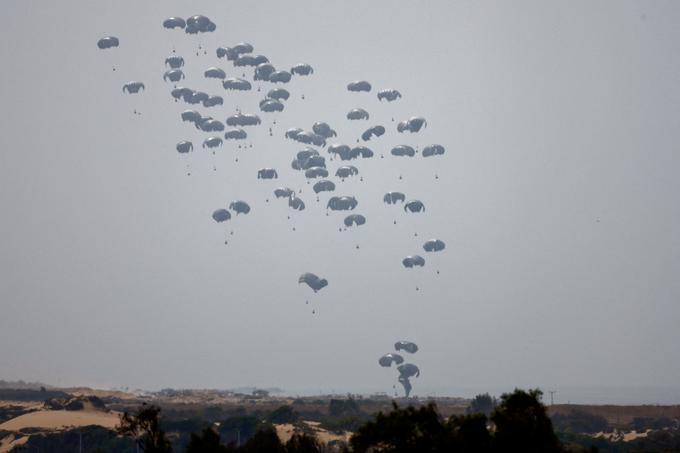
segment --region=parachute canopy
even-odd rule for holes
[[[412,213],[425,211],[425,207],[423,203],[421,201],[417,200],[414,200],[410,201],[404,205],[404,211],[408,212],[412,212]]]
[[[259,170],[258,171],[257,175],[258,179],[276,179],[278,178],[278,174],[275,169],[271,168],[263,168]]]
[[[345,217],[344,222],[345,226],[350,227],[354,225],[356,226],[360,226],[365,224],[366,223],[366,219],[363,215],[357,214],[353,214]]]
[[[396,351],[400,351],[403,350],[409,353],[413,354],[417,352],[419,348],[418,347],[415,343],[407,341],[399,341],[395,343],[394,347]]]
[[[395,156],[403,156],[414,157],[416,152],[415,151],[411,146],[405,145],[398,145],[391,149],[391,154]]]
[[[198,111],[194,110],[186,110],[181,113],[181,117],[183,121],[186,121],[195,123],[199,122],[202,118],[201,114]]]
[[[424,117],[412,117],[407,120],[402,121],[398,123],[397,128],[398,132],[402,133],[408,131],[412,133],[419,132],[422,128],[427,126],[427,123]]]
[[[269,61],[266,57],[262,55],[257,55],[246,54],[240,55],[234,60],[234,66],[251,66],[255,67],[261,64],[269,62]]]
[[[222,146],[223,142],[221,138],[213,136],[208,138],[204,140],[203,144],[203,148],[214,148]]]
[[[332,181],[328,180],[323,180],[316,182],[313,187],[314,192],[318,194],[318,193],[328,191],[334,191],[335,189],[335,185]]]
[[[227,47],[218,47],[216,50],[216,54],[218,58],[222,58],[227,57],[227,60],[232,61],[238,58],[239,54],[233,48]]]
[[[369,113],[365,110],[361,108],[357,108],[350,110],[347,115],[347,119],[350,120],[368,120],[369,118]]]
[[[378,361],[381,366],[386,367],[390,367],[394,363],[397,365],[401,364],[404,360],[402,356],[398,354],[394,353],[389,353],[382,356]]]
[[[225,79],[226,75],[225,71],[220,68],[214,67],[209,67],[204,73],[204,77],[207,78],[212,78]]]
[[[445,244],[442,240],[436,239],[433,239],[426,241],[423,246],[423,249],[427,252],[437,252],[441,251],[445,249]]]
[[[425,266],[425,261],[421,256],[417,255],[411,255],[413,256],[408,256],[402,260],[402,263],[404,267],[408,268],[412,268],[416,266],[421,267]]]
[[[163,79],[166,81],[174,82],[178,82],[180,80],[185,78],[184,74],[181,69],[170,69],[164,73]]]
[[[369,82],[365,81],[353,81],[355,82],[350,82],[347,86],[347,90],[353,92],[370,92],[371,88],[371,84]]]
[[[329,138],[337,135],[336,131],[331,128],[328,123],[322,122],[315,122],[312,128],[313,132],[326,138]]]
[[[288,100],[290,96],[290,94],[286,89],[282,88],[275,88],[271,90],[267,93],[267,97],[273,99],[280,101],[281,100]]]
[[[224,125],[220,121],[210,118],[203,118],[195,122],[195,126],[199,129],[203,131],[207,132],[224,131]]]
[[[251,90],[252,86],[250,82],[244,79],[238,78],[227,78],[222,84],[224,89],[231,90],[246,91]]]
[[[370,158],[374,156],[374,154],[372,150],[364,146],[357,146],[359,147],[354,147],[351,152],[354,156],[365,158]]]
[[[253,52],[254,49],[252,45],[248,43],[240,43],[232,47],[217,47],[216,53],[218,58],[223,58],[226,56],[229,61],[235,61],[241,54]]]
[[[179,153],[184,154],[193,151],[193,146],[192,142],[188,141],[181,141],[176,145],[176,149]]]
[[[255,69],[254,80],[259,80],[268,81],[270,75],[276,71],[276,69],[271,63],[265,62],[267,63],[262,63],[258,65]]]
[[[417,377],[419,376],[420,372],[419,368],[413,364],[408,363],[398,366],[397,368],[400,374],[400,377],[406,378]]]
[[[297,153],[296,158],[292,163],[292,167],[297,170],[307,170],[311,168],[316,167],[325,168],[326,166],[324,157],[319,155],[317,151],[310,148],[307,148]]]
[[[295,210],[301,211],[305,209],[305,205],[303,201],[299,198],[297,198],[294,193],[289,199],[288,202],[289,207],[290,207]]]
[[[345,178],[356,175],[359,173],[358,169],[354,166],[349,165],[351,166],[345,166],[339,167],[336,171],[336,176],[341,178]]]
[[[99,49],[105,49],[114,48],[119,46],[119,41],[117,37],[112,36],[108,36],[102,38],[98,40],[97,45]]]
[[[260,102],[259,106],[261,111],[266,113],[275,112],[280,112],[284,110],[284,104],[277,100],[273,99],[266,98]]]
[[[274,83],[286,83],[290,82],[291,78],[291,73],[287,71],[273,71],[269,76],[268,81]]]
[[[247,137],[247,132],[242,129],[230,129],[232,130],[227,130],[224,135],[225,139],[230,140],[245,140]]]
[[[306,76],[313,73],[313,68],[308,64],[304,63],[300,63],[292,67],[290,72],[293,74],[299,75]]]
[[[328,147],[327,152],[330,154],[334,154],[340,157],[341,160],[351,160],[353,157],[351,148],[347,145],[341,144],[333,144]]]
[[[310,145],[319,146],[326,146],[326,139],[322,136],[313,132],[307,131],[300,129],[289,129],[286,133],[286,138],[294,140],[298,142]]]
[[[438,145],[434,144],[436,145],[429,145],[424,148],[422,152],[422,156],[425,157],[429,157],[433,156],[442,155],[445,153],[445,149],[442,145]]]
[[[190,16],[186,21],[185,33],[189,34],[195,34],[215,31],[216,26],[208,17],[201,15]]]
[[[184,66],[184,61],[183,57],[175,55],[170,55],[172,56],[167,57],[165,61],[165,64],[169,66],[172,69],[176,69],[181,67]]]
[[[403,203],[405,200],[405,194],[404,194],[400,192],[389,192],[384,195],[383,200],[385,203],[390,204],[395,204],[399,201]]]
[[[169,17],[163,21],[163,27],[167,29],[172,29],[179,28],[184,29],[186,26],[186,22],[183,18],[179,17]]]
[[[299,283],[305,283],[316,292],[328,285],[328,280],[320,278],[316,275],[310,272],[302,274],[299,278]]]
[[[225,209],[218,209],[213,212],[212,217],[216,222],[220,223],[231,219],[231,215],[229,211]]]
[[[223,105],[223,98],[220,96],[210,96],[209,98],[204,100],[203,102],[203,106],[207,108],[212,107],[218,105]]]
[[[238,214],[247,214],[249,213],[251,209],[249,205],[245,201],[239,200],[235,200],[230,203],[229,208],[230,209],[234,211]]]
[[[310,179],[319,178],[324,178],[328,177],[328,172],[326,168],[320,167],[309,167],[305,172],[305,177]]]
[[[347,145],[341,144],[334,144],[329,146],[328,151],[330,154],[334,154],[338,156],[341,160],[345,161],[355,159],[359,157],[366,158],[373,157],[374,153],[371,149],[362,146],[351,148]]]
[[[363,133],[361,137],[363,141],[368,141],[373,137],[378,137],[382,136],[385,132],[385,128],[382,126],[378,125],[368,129]]]
[[[327,209],[330,209],[334,211],[341,210],[351,210],[355,209],[358,204],[358,202],[355,197],[345,196],[341,196],[339,197],[335,196],[330,198],[327,204]]]
[[[385,90],[380,90],[377,95],[378,99],[381,101],[384,99],[388,101],[389,102],[393,101],[399,98],[401,98],[401,94],[398,90],[392,89],[383,89]]]
[[[144,83],[136,81],[131,81],[124,84],[123,89],[123,93],[127,92],[129,94],[135,94],[141,91],[144,91],[145,88]]]
[[[248,126],[257,125],[261,124],[261,120],[258,115],[252,114],[244,114],[239,112],[239,113],[229,116],[226,120],[226,124],[230,126]]]
[[[254,51],[254,47],[249,43],[242,42],[237,44],[231,49],[238,54],[251,53]]]
[[[281,187],[283,188],[278,188],[274,190],[274,195],[278,198],[288,198],[295,193],[292,189],[285,187]]]

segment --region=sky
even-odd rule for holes
[[[1,82],[0,189],[0,378],[44,381],[51,384],[151,389],[275,386],[294,394],[326,392],[394,392],[397,371],[379,367],[376,360],[399,340],[415,341],[421,350],[406,359],[422,369],[413,383],[414,395],[457,395],[535,386],[548,390],[584,389],[672,389],[655,398],[679,404],[680,284],[680,149],[680,4],[672,1],[475,2],[451,1],[199,1],[104,2],[5,0],[0,35]],[[377,157],[355,162],[361,177],[338,183],[337,195],[356,195],[367,225],[341,232],[343,213],[325,213],[326,194],[318,204],[303,174],[290,169],[290,160],[304,146],[283,137],[289,127],[309,129],[315,121],[327,121],[339,134],[331,142],[354,144],[364,128],[382,123],[388,133],[368,143]],[[186,59],[184,86],[224,96],[224,106],[200,110],[222,121],[237,109],[263,117],[263,126],[248,129],[250,149],[227,143],[213,155],[199,146],[208,135],[181,121],[180,113],[189,106],[170,97],[173,84],[163,82],[164,60],[174,50]],[[294,78],[286,88],[292,93],[283,113],[262,114],[257,104],[271,85],[261,82],[262,92],[229,93],[202,71],[218,65],[231,77],[253,74],[216,57],[215,48],[246,41],[280,69],[305,61],[314,67],[314,75]],[[205,14],[217,25],[216,32],[194,36],[160,26],[166,17]],[[388,151],[398,143],[421,147],[436,143],[447,148],[444,157],[393,158]],[[392,189],[425,202],[426,213],[409,215],[381,200]],[[217,225],[210,214],[239,198],[251,204],[251,214]],[[281,185],[301,190],[307,209],[295,213],[271,192]],[[427,118],[428,126],[418,134],[397,134],[396,122],[417,115]],[[302,272],[314,272],[330,282],[319,294],[297,281]],[[401,259],[418,252],[427,258],[424,269],[403,269]],[[354,107],[364,107],[372,117],[367,123],[348,122],[344,115]],[[348,93],[346,84],[363,78],[373,84],[372,93]],[[377,101],[377,89],[397,88],[404,97],[391,103]],[[435,255],[422,252],[423,241],[442,238],[447,250]],[[146,83],[143,95],[122,94],[122,85],[132,79]],[[111,34],[121,39],[119,48],[99,51],[96,40]],[[279,180],[257,180],[257,168],[276,167]],[[178,141],[193,140],[196,150],[186,157],[174,151]]]

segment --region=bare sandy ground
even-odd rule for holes
[[[312,421],[305,421],[304,423],[308,426],[307,432],[312,431],[315,436],[316,436],[317,440],[323,444],[328,444],[329,442],[336,441],[348,442],[352,434],[351,432],[345,432],[342,434],[333,433],[319,427],[320,423]],[[302,430],[301,430],[292,424],[274,424],[278,436],[283,443],[287,442],[295,433],[302,433]]]
[[[37,410],[43,407],[43,402],[27,401],[10,401],[0,400],[0,408],[13,407],[21,407],[27,410]]]
[[[626,432],[617,430],[610,433],[600,432],[596,433],[591,437],[598,438],[602,438],[607,440],[611,442],[629,442],[634,441],[640,438],[644,438],[648,436],[649,431],[637,432],[635,430]]]
[[[624,429],[633,422],[635,417],[639,417],[660,418],[664,417],[673,418],[680,418],[680,405],[665,405],[667,406],[653,405],[623,406],[611,405],[578,405],[556,404],[548,407],[549,414],[553,415],[558,413],[567,414],[577,410],[605,417],[611,426]]]
[[[29,440],[29,436],[23,436],[19,435],[17,436],[10,434],[12,435],[7,436],[0,440],[0,453],[5,453],[11,451],[15,447],[25,444]]]
[[[18,431],[28,428],[37,428],[53,430],[92,425],[96,425],[111,429],[113,429],[119,424],[119,413],[93,410],[76,411],[56,410],[47,410],[28,413],[12,419],[0,425],[0,430],[11,431]]]
[[[288,441],[293,435],[296,431],[296,427],[291,424],[275,424],[276,431],[279,438],[284,443]]]
[[[72,387],[68,388],[59,389],[65,392],[71,394],[75,396],[95,396],[101,398],[113,397],[114,398],[119,398],[123,400],[129,400],[136,399],[138,395],[128,392],[117,390],[95,389],[87,387]]]

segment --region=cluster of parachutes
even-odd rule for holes
[[[329,177],[326,160],[314,147],[325,148],[328,140],[335,139],[337,133],[327,122],[315,122],[309,131],[298,127],[285,131],[286,138],[308,146],[296,153],[291,164],[293,169],[304,173],[305,178],[315,180],[312,187],[315,194],[336,191],[336,184]],[[314,73],[312,66],[306,63],[295,64],[288,70],[277,69],[266,56],[255,54],[253,44],[239,43],[230,47],[217,47],[216,58],[231,61],[234,67],[253,67],[253,82],[288,83],[293,75],[306,76]],[[192,123],[196,129],[210,133],[221,132],[223,136],[211,135],[202,140],[202,148],[214,151],[223,146],[225,140],[245,140],[248,136],[245,127],[262,125],[260,116],[239,111],[222,121],[190,108],[181,113],[182,121]],[[171,91],[172,99],[193,105],[200,104],[207,109],[225,105],[224,97],[174,85]],[[196,15],[188,18],[170,17],[162,22],[165,29],[182,29],[188,34],[211,32],[217,27],[207,16]],[[251,91],[254,85],[246,78],[228,77],[225,70],[212,65],[204,71],[204,78],[220,80],[225,91]],[[329,155],[343,161],[371,158],[376,154],[371,148],[334,143],[326,148]],[[282,112],[291,93],[284,88],[273,86],[259,103],[260,111],[265,113]],[[408,200],[402,192],[387,192],[383,199],[386,204],[402,204],[406,213],[423,213],[426,205],[418,199]],[[181,68],[185,65],[184,57],[173,54],[164,60],[169,69],[163,74],[163,79],[173,84],[186,78]],[[333,211],[353,210],[359,205],[355,196],[331,196],[327,203],[327,209]],[[305,210],[306,204],[291,188],[281,187],[274,190],[276,198],[286,198],[290,207],[298,211]],[[413,116],[397,124],[397,131],[416,133],[428,125],[424,117]],[[384,136],[387,128],[378,124],[366,129],[359,137],[365,142]],[[341,165],[333,175],[341,180],[359,175],[360,171],[356,165]],[[413,157],[419,152],[411,145],[396,145],[390,150],[393,157]],[[401,98],[402,94],[397,89],[382,89],[376,94],[379,101],[393,102]],[[354,93],[371,92],[372,86],[367,80],[358,80],[347,84],[347,90]],[[368,221],[363,214],[348,214],[343,220],[344,227],[359,227]],[[414,253],[403,258],[402,263],[405,268],[423,267],[426,259]],[[445,152],[443,145],[434,144],[423,147],[422,157],[442,156]],[[131,94],[141,93],[146,89],[143,82],[131,81],[123,84],[123,92]],[[424,252],[440,252],[446,247],[441,239],[431,239],[423,245]],[[279,179],[279,172],[270,166],[257,171],[257,178],[262,180]],[[369,112],[362,108],[353,108],[346,116],[349,121],[370,119]],[[100,49],[111,49],[119,46],[118,37],[109,36],[99,39],[97,44]],[[188,154],[194,150],[193,142],[183,139],[176,144],[177,153]],[[223,222],[231,218],[222,213],[212,217],[217,222]],[[248,213],[249,207],[236,213]]]
[[[420,371],[418,367],[411,363],[404,363],[404,357],[397,352],[403,351],[410,354],[414,354],[418,351],[418,347],[415,343],[407,341],[399,341],[395,343],[394,347],[397,353],[388,353],[380,357],[378,361],[379,365],[383,367],[388,368],[394,364],[399,374],[398,381],[403,387],[405,392],[406,397],[409,397],[412,387],[410,379],[414,377],[419,377]]]
[[[256,54],[253,44],[242,42],[231,46],[216,47],[213,64],[201,68],[203,78],[215,83],[220,93],[210,93],[178,85],[186,80],[185,67],[187,60],[173,51],[164,61],[165,68],[161,78],[168,84],[171,100],[187,104],[188,109],[181,112],[180,119],[205,135],[198,148],[215,153],[233,141],[239,146],[265,124],[269,125],[269,136],[274,137],[273,126],[291,98],[290,83],[296,77],[304,78],[314,74],[314,68],[305,62],[277,68],[266,55]],[[313,123],[309,129],[289,128],[283,134],[283,138],[300,144],[290,163],[293,177],[297,175],[311,187],[317,202],[325,196],[326,215],[341,214],[337,224],[341,231],[365,227],[370,213],[356,211],[361,208],[358,195],[348,193],[336,194],[337,185],[350,178],[362,181],[361,162],[365,159],[384,158],[382,149],[389,150],[393,159],[413,158],[420,153],[425,159],[445,155],[445,147],[439,144],[429,144],[421,149],[407,144],[397,144],[386,148],[384,142],[405,133],[418,134],[427,127],[426,118],[413,116],[399,122],[389,130],[362,107],[355,107],[344,115],[350,123],[376,121],[357,136],[340,139],[336,130],[330,123],[320,121]],[[207,16],[196,15],[188,18],[169,17],[162,22],[164,29],[182,30],[189,35],[213,32],[218,28]],[[382,198],[388,210],[397,205],[408,215],[420,215],[426,212],[425,202],[399,191],[387,191]],[[410,379],[420,373],[415,365],[403,363],[403,356],[391,352],[380,359],[381,366],[397,365],[399,380],[408,395],[411,389]],[[244,200],[236,199],[214,209],[212,219],[218,224],[232,221],[233,217],[250,213],[251,205]],[[312,206],[303,201],[302,190],[295,190],[287,186],[272,187],[275,199],[285,200],[292,211],[303,211]],[[290,176],[290,170],[264,165],[252,175],[263,184]],[[347,83],[347,93],[363,103],[374,88],[364,79]],[[297,280],[316,293],[328,286],[328,280],[306,271]],[[253,98],[250,114],[240,110],[230,98],[238,92],[248,97],[255,89],[266,94]],[[392,88],[377,90],[377,103],[394,103],[402,98],[402,92]],[[407,269],[425,267],[425,258],[412,250],[412,254],[404,256],[400,263]],[[141,96],[147,88],[144,82],[134,80],[123,83],[123,93]],[[434,238],[422,243],[424,255],[442,252],[446,245],[441,239]],[[191,140],[182,137],[175,145],[176,152],[186,158],[196,149]],[[108,52],[119,47],[120,41],[116,36],[106,36],[97,41],[98,48]],[[394,347],[413,354],[417,348],[414,343],[400,342]],[[233,68],[219,67],[229,61]],[[253,71],[249,77],[245,74],[247,70]],[[230,111],[219,114],[225,108]]]
[[[167,29],[183,29],[188,34],[194,34],[212,32],[216,30],[216,25],[208,17],[201,15],[194,15],[185,20],[180,17],[170,17],[163,21],[163,27]]]

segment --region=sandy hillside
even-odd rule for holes
[[[115,428],[119,422],[119,413],[94,410],[73,411],[59,410],[46,410],[28,413],[12,419],[0,425],[0,430],[11,431],[17,431],[28,428],[39,428],[53,430],[66,428],[92,425],[96,425],[111,429]]]
[[[95,389],[87,387],[71,387],[69,388],[65,388],[59,389],[65,392],[75,396],[95,396],[101,398],[119,398],[125,400],[137,399],[137,395],[133,393],[117,390]]]
[[[296,431],[295,426],[291,424],[274,424],[278,436],[281,441],[285,443],[291,438]]]
[[[348,442],[352,434],[349,431],[342,434],[335,434],[319,427],[320,423],[311,421],[306,421],[304,422],[307,426],[306,432],[311,431],[316,436],[317,440],[323,444],[327,444],[332,441],[339,441]],[[278,436],[283,443],[285,443],[296,433],[302,433],[302,430],[301,430],[292,424],[274,424]]]
[[[0,453],[10,452],[15,447],[25,444],[28,440],[30,436],[22,436],[20,435],[16,436],[11,434],[0,440]]]
[[[19,407],[23,408],[27,410],[37,410],[43,407],[43,402],[27,401],[18,401],[0,400],[0,408],[15,407]]]

